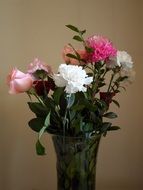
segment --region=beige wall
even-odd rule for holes
[[[8,89],[5,82],[6,75],[12,67],[17,67],[22,70],[26,69],[29,62],[36,56],[42,59],[54,67],[55,71],[62,61],[61,56],[61,51],[64,45],[70,41],[73,33],[66,29],[64,25],[69,24],[73,24],[88,30],[87,35],[96,34],[102,34],[110,38],[116,45],[119,49],[128,51],[133,57],[137,74],[135,83],[128,88],[127,92],[123,92],[119,97],[121,107],[118,111],[115,107],[112,108],[119,113],[119,117],[114,123],[121,126],[122,130],[110,134],[102,140],[98,160],[97,181],[98,190],[143,190],[143,150],[142,146],[143,140],[143,88],[142,84],[143,78],[143,22],[143,0],[46,0],[0,0],[0,81],[0,174],[0,190],[56,190],[56,184],[55,157],[51,141],[48,135],[44,137],[43,141],[47,147],[47,156],[43,157],[36,156],[35,151],[36,134],[28,128],[27,121],[33,116],[26,104],[28,100],[25,94],[15,96],[11,96],[7,93]]]

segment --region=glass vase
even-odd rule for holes
[[[96,186],[96,163],[97,155],[100,139],[100,135],[98,135],[90,137],[69,137],[57,136],[55,135],[52,137],[54,145],[57,158],[57,190],[95,190]]]

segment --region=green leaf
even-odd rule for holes
[[[47,128],[50,124],[50,116],[51,114],[50,111],[45,120],[45,122],[44,124]]]
[[[45,149],[43,145],[41,144],[39,140],[36,142],[36,153],[39,155],[45,155]]]
[[[65,114],[67,106],[67,101],[65,96],[65,92],[64,94],[61,95],[63,96],[61,96],[59,104],[60,108],[60,114],[61,116],[65,116]]]
[[[36,132],[39,132],[43,126],[44,124],[44,118],[36,117],[38,118],[35,118],[31,119],[28,123],[29,127]]]
[[[111,127],[112,124],[109,122],[105,122],[102,124],[101,131],[102,132],[106,132],[109,127]]]
[[[115,81],[120,82],[121,82],[128,78],[128,76],[122,76],[124,77],[121,76]]]
[[[85,48],[88,53],[92,53],[94,51],[93,48],[85,46]]]
[[[101,69],[100,72],[100,74],[103,74],[105,71],[105,69]]]
[[[91,102],[89,102],[86,98],[84,101],[83,99],[83,104],[89,111],[94,112],[97,110],[97,106],[95,105]]]
[[[112,127],[108,128],[108,131],[117,130],[121,128],[118,126],[110,126]]]
[[[79,33],[79,29],[78,28],[74,26],[69,24],[70,25],[67,25],[65,26],[72,30]]]
[[[100,61],[96,63],[95,66],[95,67],[98,71],[99,73],[100,71],[103,66],[101,61]]]
[[[45,126],[43,126],[39,132],[38,137],[39,141],[41,137],[45,131],[47,127]]]
[[[107,84],[103,82],[99,82],[98,86],[101,87],[105,86]]]
[[[86,123],[86,124],[82,126],[82,131],[86,132],[90,132],[93,131],[93,123]]]
[[[81,115],[77,113],[75,118],[73,120],[70,125],[71,129],[73,129],[75,133],[76,136],[81,130],[83,123],[82,125],[83,122],[82,121],[83,119]]]
[[[44,155],[45,154],[45,150],[44,146],[40,143],[40,139],[47,128],[50,124],[50,111],[46,118],[44,124],[44,125],[40,130],[38,136],[38,140],[36,144],[36,151],[38,155]]]
[[[69,114],[70,120],[71,123],[72,121],[76,116],[76,112],[71,110],[70,110]]]
[[[118,103],[119,102],[113,99],[112,100],[112,101],[116,106],[120,108],[120,104]]]
[[[84,59],[79,58],[81,59],[79,60],[85,63],[86,63],[88,62]]]
[[[77,56],[73,54],[69,53],[65,55],[68,57],[73,58],[78,60]]]
[[[119,93],[121,91],[119,90],[114,90],[115,93]]]
[[[34,74],[35,77],[40,79],[44,79],[47,75],[47,73],[43,70],[37,70]]]
[[[59,105],[60,99],[61,96],[64,91],[63,92],[63,88],[60,87],[56,89],[53,94],[53,98],[56,104]]]
[[[44,125],[39,132],[38,137],[40,141],[40,139],[41,137],[50,124],[50,112],[49,112],[45,120]]]
[[[82,108],[85,108],[85,106],[81,104],[80,105],[78,104],[75,105],[71,108],[75,111],[79,111],[84,109]]]
[[[86,34],[86,30],[82,30],[84,31],[80,31],[80,32],[82,36],[85,32]]]
[[[78,60],[81,60],[80,54],[77,52],[75,52]]]
[[[46,115],[47,117],[47,114],[48,114],[50,110],[55,110],[55,104],[54,100],[50,97],[47,97],[45,101],[46,106],[49,108],[47,113]]]
[[[117,118],[117,114],[113,112],[109,112],[105,114],[102,116],[112,119]]]
[[[111,126],[112,124],[109,122],[104,122],[102,125],[101,130],[100,130],[102,134],[103,132],[103,136],[106,136],[108,130]]]
[[[76,35],[72,38],[75,40],[82,42],[83,40],[80,36]]]
[[[87,75],[89,76],[93,76],[93,73],[92,72],[88,72]]]
[[[49,108],[47,108],[40,103],[38,102],[28,102],[28,103],[30,110],[36,114],[36,116],[40,116],[38,117],[42,116],[40,117],[46,116],[49,110],[47,109]]]

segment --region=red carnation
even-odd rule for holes
[[[109,107],[109,105],[112,101],[112,99],[115,95],[117,93],[111,92],[100,92],[100,100],[103,100]]]
[[[38,96],[42,96],[49,93],[50,90],[54,90],[55,88],[55,84],[53,80],[54,79],[49,78],[48,81],[46,81],[38,80],[33,82],[35,90]]]

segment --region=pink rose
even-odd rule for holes
[[[30,74],[34,74],[37,70],[42,70],[46,72],[47,73],[51,74],[52,72],[51,67],[47,65],[43,62],[37,58],[36,57],[32,63],[31,62],[28,68],[28,71],[26,71]]]
[[[80,63],[79,60],[72,58],[68,57],[67,54],[70,54],[68,53],[75,55],[76,55],[74,51],[71,46],[66,45],[63,50],[63,51],[62,55],[65,62],[69,64],[77,65],[81,64],[85,64],[85,62],[81,61]],[[82,59],[86,61],[87,57],[87,54],[85,50],[76,50],[76,52],[80,55],[80,59]]]
[[[30,74],[26,74],[22,72],[15,68],[16,69],[13,69],[9,75],[7,77],[7,83],[9,86],[9,93],[11,94],[15,94],[22,93],[27,91],[32,87],[33,81],[32,76],[31,78]]]

